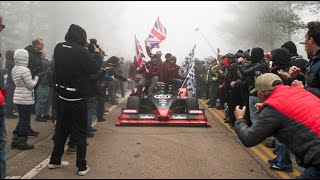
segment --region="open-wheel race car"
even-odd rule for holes
[[[186,88],[181,88],[178,90],[175,89],[173,85],[158,84],[152,94],[152,95],[147,96],[143,94],[139,96],[136,94],[130,96],[127,101],[127,108],[122,108],[121,114],[118,118],[116,125],[166,125],[189,126],[199,126],[210,127],[210,124],[206,118],[204,109],[199,109],[199,104],[197,99],[193,97],[188,97]],[[134,92],[137,91],[135,87]]]

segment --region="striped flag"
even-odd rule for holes
[[[159,44],[166,38],[166,29],[162,24],[159,19],[159,17],[158,17],[147,39],[148,46],[150,47],[150,51],[151,50],[154,48],[159,48]]]
[[[146,63],[145,56],[143,52],[143,49],[136,37],[136,34],[135,36],[135,40],[136,54],[138,67],[140,68]]]

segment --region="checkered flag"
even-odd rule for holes
[[[188,90],[192,90],[192,95],[195,96],[196,92],[196,87],[195,74],[194,67],[192,66],[190,71],[187,77],[188,79],[187,84],[187,88]]]
[[[186,57],[184,62],[181,68],[185,73],[189,71],[192,66],[192,61],[194,56],[194,52],[196,45],[196,43],[193,48],[187,57]]]
[[[194,51],[196,46],[196,43],[193,48],[187,57],[186,57],[184,62],[181,68],[185,73],[189,72],[188,73],[186,77],[187,83],[187,89],[192,91],[193,96],[195,95],[196,91],[195,73],[194,71],[193,64]],[[183,85],[185,83],[184,81]]]

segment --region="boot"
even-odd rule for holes
[[[34,146],[32,145],[27,144],[27,136],[20,136],[19,135],[18,140],[17,148],[21,150],[29,150],[34,148]]]
[[[17,148],[18,140],[18,134],[14,134],[13,132],[13,136],[11,146],[12,149]]]

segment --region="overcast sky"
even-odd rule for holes
[[[195,44],[197,45],[194,56],[202,58],[214,54],[208,43],[204,40],[200,32],[196,32],[195,30],[198,26],[201,32],[206,36],[215,50],[219,46],[221,50],[222,44],[221,45],[222,40],[218,33],[215,30],[215,26],[222,22],[226,18],[231,18],[224,14],[226,5],[233,2],[169,2],[171,1],[161,2],[154,1],[150,2],[128,2],[127,25],[129,27],[125,33],[132,42],[135,32],[142,45],[149,34],[158,16],[162,24],[166,27],[167,33],[167,38],[160,44],[163,54],[169,52],[177,56],[179,62],[181,62],[190,51]],[[134,46],[132,46],[132,51],[134,50]]]
[[[220,1],[147,1],[122,1],[118,2],[106,1],[82,1],[80,2],[53,2],[57,9],[50,9],[54,14],[59,13],[58,25],[55,28],[59,30],[54,37],[48,37],[47,42],[53,41],[52,39],[56,38],[53,44],[60,41],[64,41],[65,34],[70,24],[77,24],[83,27],[87,32],[88,38],[97,38],[99,44],[102,46],[109,56],[115,55],[124,57],[132,60],[135,53],[134,35],[136,34],[138,39],[143,47],[145,40],[148,36],[158,16],[167,31],[167,38],[159,45],[164,55],[169,52],[176,56],[178,64],[181,64],[196,43],[195,57],[202,59],[208,56],[216,56],[206,40],[202,37],[201,32],[203,33],[215,50],[219,47],[222,55],[229,52],[234,53],[239,49],[254,48],[252,47],[233,47],[226,39],[226,33],[220,32],[215,28],[226,20],[233,19],[229,12],[231,12],[230,5],[238,3],[234,1],[228,1],[224,2]],[[302,16],[302,20],[306,22],[314,20],[315,17],[306,11],[305,16]],[[305,57],[304,45],[299,45],[296,40],[298,52]],[[303,40],[304,31],[299,33],[292,38]],[[47,51],[50,58],[53,48]],[[194,30],[200,27],[200,32]],[[16,16],[25,16],[23,13]],[[48,24],[53,22],[47,22]]]

